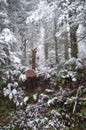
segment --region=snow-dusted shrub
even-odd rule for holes
[[[72,58],[71,59],[65,62],[59,64],[58,66],[58,70],[57,77],[62,77],[60,78],[68,79],[68,78],[72,80],[72,81],[76,81],[77,79],[76,80],[76,75],[77,69],[82,67],[82,63],[80,59]]]
[[[27,100],[28,102],[29,97],[25,96],[23,90],[18,86],[18,82],[13,82],[15,83],[8,83],[6,88],[3,88],[3,92],[4,96],[8,96],[10,100],[14,100],[13,101],[16,105],[17,106],[21,106],[25,104],[26,104]]]
[[[82,68],[82,63],[81,59],[71,58],[69,60],[65,62],[65,68],[68,70],[74,71],[78,69],[76,68]]]

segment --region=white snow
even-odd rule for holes
[[[49,102],[47,102],[48,106],[49,106],[53,104],[54,104],[55,100],[59,99],[56,97],[55,97],[53,98],[47,101]]]
[[[12,43],[12,41],[17,42],[16,39],[13,34],[10,30],[11,29],[6,28],[4,29],[3,30],[1,34],[0,39],[4,40],[8,45],[8,43],[9,41],[11,45]]]
[[[45,92],[52,93],[54,92],[54,89],[45,89]]]
[[[10,101],[13,97],[13,93],[11,92],[10,92],[9,97]]]
[[[8,83],[7,86],[8,89],[11,90],[13,84],[12,83]]]
[[[16,95],[17,94],[17,90],[15,89],[13,89],[12,92],[13,95]]]
[[[74,77],[73,79],[72,77],[72,81],[76,82],[74,81],[78,80]]]
[[[3,12],[0,12],[0,16],[4,15],[3,16],[3,17],[7,17],[7,15],[5,11],[1,11]]]
[[[52,110],[51,113],[52,114],[56,116],[59,116],[60,118],[61,115],[58,111],[54,110]]]
[[[24,101],[25,104],[28,100],[29,99],[28,96],[26,96],[23,101]]]
[[[79,41],[78,44],[78,52],[79,50],[78,56],[83,59],[86,59],[86,39],[82,39],[81,41],[80,41],[80,40],[81,38],[80,39],[81,35],[83,38],[82,33],[84,36],[85,31],[85,27],[81,24],[80,24],[78,29],[77,32],[77,37],[78,37],[77,41]]]
[[[16,106],[20,106],[18,105],[20,104],[18,100],[16,103]]]
[[[41,25],[40,30],[40,38],[38,42],[40,42],[37,44],[39,44],[37,48],[37,57],[39,57],[39,60],[37,61],[39,66],[40,66],[41,69],[43,67],[45,63],[45,59],[44,48],[44,41],[45,31],[43,27],[43,25]]]
[[[20,57],[19,59],[16,55],[15,57],[15,53],[12,54],[11,52],[12,55],[11,56],[12,59],[10,59],[14,62],[12,63],[21,63]]]
[[[7,0],[0,0],[0,2],[4,2],[7,6],[8,5]]]
[[[33,11],[31,12],[31,16],[27,17],[26,22],[26,24],[35,22],[35,23],[42,19],[44,16],[45,18],[45,15],[49,17],[52,17],[52,14],[53,8],[48,5],[46,1],[40,1],[39,5],[38,3],[38,9],[34,11],[36,12]]]
[[[19,80],[25,81],[26,79],[26,78],[25,74],[21,74],[19,77]]]
[[[13,84],[13,88],[17,88],[18,86],[18,82],[14,82]]]
[[[4,88],[3,90],[4,96],[5,96],[9,95],[10,91],[9,89]]]

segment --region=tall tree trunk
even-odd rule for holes
[[[48,58],[48,43],[45,43],[44,49],[45,55],[45,60],[49,59]]]
[[[58,44],[56,35],[57,29],[56,21],[57,22],[56,18],[55,17],[54,20],[54,35],[55,47],[55,51],[56,61],[57,65],[59,63],[58,52]]]
[[[35,69],[36,67],[36,56],[37,48],[34,48],[32,51],[32,69]]]
[[[26,65],[26,39],[21,41],[23,42],[22,50],[23,54],[22,60],[22,64],[25,65]]]
[[[78,56],[78,51],[77,38],[76,32],[78,28],[78,25],[70,27],[70,36],[71,50],[71,57],[73,57],[77,58]]]
[[[68,48],[69,50],[68,39],[67,27],[66,25],[66,29],[64,30],[66,30],[64,34],[64,44],[65,56],[65,60],[68,60],[69,59],[69,55]]]

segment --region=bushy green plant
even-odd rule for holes
[[[1,81],[0,79],[0,90],[2,90],[5,86],[6,88],[6,84],[3,80]]]

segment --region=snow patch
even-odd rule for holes
[[[26,75],[25,74],[21,74],[19,77],[19,80],[25,81],[26,79]]]
[[[13,34],[10,30],[11,29],[6,28],[4,29],[3,30],[1,34],[0,39],[4,40],[8,45],[8,43],[9,41],[11,45],[12,43],[12,41],[17,42],[16,39]]]
[[[27,102],[29,98],[27,97],[29,96],[26,96],[23,101],[25,104]]]
[[[31,16],[27,17],[26,22],[26,24],[35,22],[36,24],[40,19],[41,21],[43,17],[47,15],[48,17],[52,18],[52,14],[54,6],[52,7],[49,6],[46,1],[40,1],[39,5],[38,3],[38,8],[35,12],[33,11],[32,10]]]

